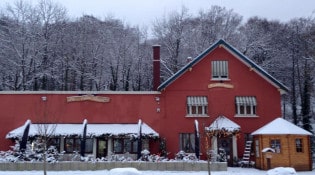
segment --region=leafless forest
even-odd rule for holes
[[[43,0],[33,6],[25,1],[17,1],[11,5],[0,8],[0,90],[23,91],[27,90],[34,91],[42,90],[61,91],[101,91],[105,90],[120,91],[143,91],[152,89],[152,45],[157,44],[161,45],[162,73],[162,82],[186,64],[188,56],[194,58],[218,39],[223,39],[231,44],[291,89],[283,99],[283,106],[285,110],[284,116],[292,117],[295,123],[302,122],[306,125],[310,121],[302,121],[314,115],[314,96],[315,36],[315,16],[293,19],[288,22],[272,21],[259,17],[252,17],[246,21],[231,9],[218,6],[213,6],[194,15],[189,13],[189,7],[184,7],[179,11],[175,11],[160,19],[153,21],[150,27],[129,26],[128,22],[111,16],[101,19],[86,15],[73,19],[67,14],[67,9],[51,1]]]

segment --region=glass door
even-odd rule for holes
[[[228,166],[233,166],[233,159],[232,142],[232,137],[230,136],[225,136],[227,137],[222,137],[218,139],[218,151],[219,161],[226,161],[228,164]]]
[[[101,158],[104,157],[104,159],[107,155],[107,149],[108,151],[107,147],[108,146],[107,144],[107,140],[106,140],[103,138],[98,138],[97,141],[97,158]]]

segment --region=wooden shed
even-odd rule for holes
[[[286,120],[281,118],[277,118],[264,126],[257,130],[252,133],[254,141],[255,159],[255,164],[256,168],[266,170],[277,167],[292,167],[299,171],[311,171],[312,167],[311,150],[310,139],[311,133],[297,126]]]

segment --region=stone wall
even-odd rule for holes
[[[78,170],[82,171],[93,170],[109,170],[114,168],[133,167],[139,170],[166,171],[208,171],[208,166],[207,162],[138,162],[133,162],[76,162],[65,162],[51,163],[47,163],[47,171],[59,171]],[[0,171],[25,171],[36,170],[40,171],[43,170],[43,163],[36,163],[24,162],[22,163],[0,163]],[[227,166],[226,162],[216,162],[210,164],[211,171],[227,171]]]

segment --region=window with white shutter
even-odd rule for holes
[[[217,79],[220,80],[228,79],[228,61],[213,61],[211,62],[212,74],[212,79],[215,80]]]
[[[187,103],[186,101],[187,107],[187,116],[198,117],[203,117],[208,116],[208,101],[206,96],[188,96],[187,99]]]

